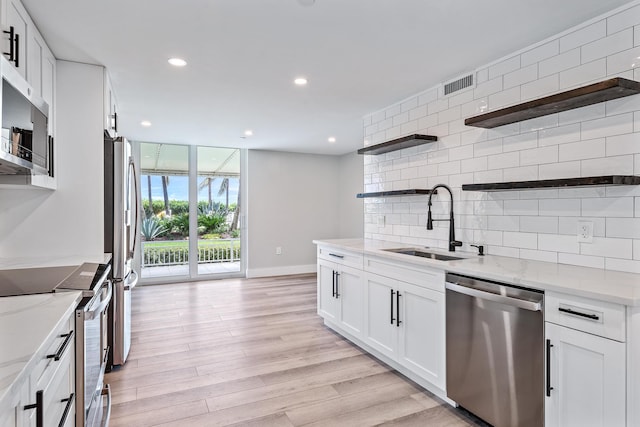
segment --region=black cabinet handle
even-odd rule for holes
[[[400,299],[401,295],[399,291],[397,291],[396,296],[396,309],[397,313],[395,314],[397,315],[396,324],[397,327],[400,327],[400,323],[402,323],[402,321],[400,319]]]
[[[393,315],[394,299],[395,292],[392,288],[390,291],[390,297],[391,295],[390,302],[390,311],[391,315],[390,322],[393,326],[395,319]]]
[[[10,26],[9,31],[3,31],[3,33],[8,34],[9,34],[9,52],[4,52],[4,55],[8,55],[9,56],[9,60],[10,62],[14,62],[15,53],[14,46],[15,29],[14,26]]]
[[[36,427],[44,427],[44,419],[43,394],[43,390],[36,391],[36,403],[34,404],[25,405],[23,409],[26,410],[36,409]]]
[[[117,133],[118,125],[117,126],[118,121],[117,117],[117,112],[114,111],[114,114],[112,115],[113,121],[112,125],[112,129]]]
[[[548,338],[546,341],[546,396],[549,397],[551,396],[551,391],[553,388],[551,385],[551,349],[553,346]]]
[[[339,281],[340,273],[336,271],[335,274],[335,296],[337,300],[340,296],[339,291]]]
[[[345,256],[336,254],[333,253],[329,253],[330,256],[335,257],[341,259],[345,258],[343,257]]]
[[[599,320],[599,316],[595,315],[596,314],[591,314],[579,312],[568,308],[559,307],[558,309],[561,313],[562,312],[583,317],[588,318],[594,320]]]
[[[64,427],[65,424],[69,414],[70,410],[75,398],[75,394],[71,393],[69,397],[61,400],[61,402],[67,402],[63,413],[60,421],[58,425],[58,427]]]
[[[334,270],[332,270],[332,297],[334,297],[335,299],[336,293],[336,271]]]
[[[70,331],[70,332],[66,334],[60,335],[60,337],[65,337],[65,339],[61,345],[58,349],[55,354],[50,354],[45,357],[47,358],[53,358],[55,362],[56,361],[59,361],[64,353],[66,349],[69,345],[73,337],[74,331]]]

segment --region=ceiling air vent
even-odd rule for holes
[[[473,86],[473,74],[471,74],[451,82],[444,85],[444,95],[448,95],[465,88]]]

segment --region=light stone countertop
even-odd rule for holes
[[[14,406],[22,386],[28,379],[30,372],[41,358],[45,356],[46,348],[45,343],[49,343],[53,338],[53,333],[66,322],[74,311],[82,296],[81,291],[69,291],[52,293],[5,297],[0,297],[0,417]]]
[[[477,277],[536,289],[563,293],[631,306],[640,306],[640,274],[629,273],[546,262],[520,259],[492,255],[478,256],[474,253],[460,252],[451,253],[441,249],[428,249],[432,251],[449,255],[465,257],[465,260],[443,261],[383,251],[383,249],[418,247],[410,244],[363,239],[331,239],[329,240],[314,240],[314,244],[330,246],[340,249],[391,259],[401,262],[441,269],[448,272]]]

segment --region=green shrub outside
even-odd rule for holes
[[[172,215],[188,213],[189,209],[189,202],[182,200],[169,200],[169,208]],[[163,200],[153,200],[152,204],[153,212],[150,212],[148,199],[142,199],[142,207],[147,216],[151,213],[156,215],[165,210],[165,206]],[[211,207],[207,201],[198,201],[198,212],[215,211],[220,211],[225,209],[224,204],[217,202],[213,202]],[[236,203],[229,204],[229,212],[234,212],[237,207]]]

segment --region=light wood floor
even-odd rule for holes
[[[111,426],[213,426],[232,425],[255,426],[370,426],[383,424],[390,426],[470,426],[478,424],[466,414],[447,405],[325,327],[316,313],[316,275],[301,275],[262,279],[237,279],[140,287],[133,292],[132,343],[129,359],[124,367],[107,374],[105,382],[111,385],[113,397]]]

